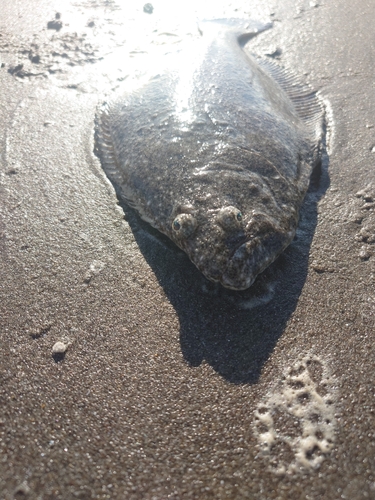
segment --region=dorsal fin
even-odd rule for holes
[[[130,189],[126,189],[126,184],[124,181],[123,174],[116,162],[116,156],[113,145],[113,142],[109,125],[109,120],[111,109],[110,104],[105,102],[97,108],[95,120],[94,152],[101,162],[102,167],[108,177],[114,186],[118,195],[126,201],[128,205],[134,208],[136,204],[133,199]]]
[[[274,78],[290,99],[294,105],[298,115],[313,132],[316,139],[322,137],[324,130],[324,123],[325,109],[317,94],[309,85],[302,83],[299,77],[287,71],[276,63],[260,57],[256,57],[258,64],[269,74]]]
[[[110,179],[120,181],[118,170],[115,159],[115,153],[113,149],[111,134],[108,121],[109,115],[109,107],[107,103],[104,103],[98,107],[95,119],[95,140],[94,151],[101,161],[103,168]]]
[[[311,141],[312,167],[311,179],[314,183],[320,178],[321,172],[321,164],[322,152],[325,147],[326,119],[326,111],[322,101],[317,94],[308,84],[301,82],[300,78],[291,72],[287,71],[276,63],[260,57],[255,56],[258,64],[278,83],[294,105],[297,114],[305,124]],[[302,181],[303,186],[305,181]]]

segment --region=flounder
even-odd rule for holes
[[[230,289],[241,290],[249,287],[259,273],[272,263],[294,238],[300,207],[309,184],[311,172],[320,165],[323,133],[323,110],[314,92],[286,75],[278,65],[258,59],[248,53],[244,47],[246,41],[270,26],[230,19],[203,22],[201,39],[172,59],[166,68],[100,107],[96,117],[95,147],[103,168],[121,198],[138,212],[141,217],[176,243],[208,279]]]

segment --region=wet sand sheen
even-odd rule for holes
[[[123,212],[93,153],[93,125],[96,106],[103,93],[115,91],[142,55],[142,43],[159,52],[193,32],[193,27],[174,33],[171,27],[154,32],[153,16],[159,16],[157,2],[151,15],[143,11],[143,3],[124,14],[116,3],[86,2],[79,6],[67,3],[57,20],[53,3],[36,1],[32,3],[5,2],[0,41],[2,67],[0,77],[4,106],[0,107],[2,149],[0,187],[0,310],[1,332],[0,489],[2,497],[53,498],[259,498],[372,498],[374,494],[374,405],[373,401],[374,255],[374,101],[372,89],[375,68],[372,53],[362,49],[374,45],[374,13],[370,3],[352,4],[268,3],[266,7],[276,26],[251,42],[251,51],[279,58],[279,63],[301,75],[331,103],[334,129],[330,160],[323,173],[324,192],[307,194],[296,239],[251,292],[220,292],[214,285],[206,284],[187,258],[144,227],[131,211]],[[126,71],[122,60],[109,71],[104,60],[122,44],[130,61]],[[255,4],[224,12],[225,16],[249,16],[265,6]],[[134,24],[142,36],[124,41],[128,26]],[[61,21],[61,29],[46,29],[51,21]],[[266,292],[271,300],[261,302]]]

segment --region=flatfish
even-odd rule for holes
[[[270,26],[236,19],[205,21],[201,26],[202,38],[170,59],[164,68],[99,107],[96,118],[95,149],[105,172],[117,190],[118,196],[137,211],[142,218],[167,236],[184,251],[205,277],[230,289],[241,290],[248,288],[256,278],[293,240],[298,222],[299,210],[309,184],[312,171],[318,168],[321,160],[323,129],[323,110],[314,92],[286,74],[278,65],[252,56],[244,46],[246,41]]]

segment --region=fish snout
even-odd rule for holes
[[[258,214],[248,223],[243,238],[233,252],[227,262],[227,265],[221,277],[220,282],[224,287],[236,290],[243,290],[249,288],[253,283],[258,275],[275,260],[294,238],[295,231],[294,227],[287,230],[268,217],[262,214]]]
[[[293,239],[296,228],[288,228],[266,215],[261,213],[253,214],[250,220],[239,221],[238,213],[231,209],[220,214],[221,220],[210,221],[199,227],[193,237],[187,238],[184,242],[183,248],[197,268],[211,281],[221,283],[224,287],[235,290],[243,290],[249,288],[255,280],[258,274],[271,264]]]
[[[229,260],[228,260],[226,268],[221,277],[220,282],[224,287],[236,290],[243,290],[250,287],[259,273],[273,260],[270,256],[266,257],[266,250],[258,238],[252,238],[239,245]]]

